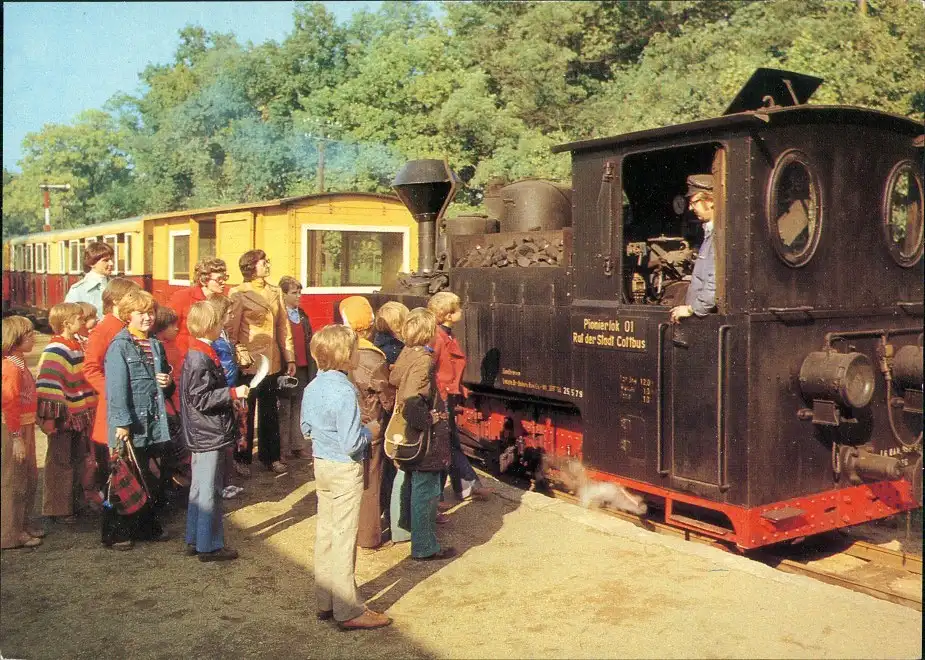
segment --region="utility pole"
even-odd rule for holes
[[[71,190],[70,184],[53,184],[43,183],[38,186],[43,192],[44,220],[44,225],[43,229],[46,233],[51,230],[50,217],[50,191],[66,192]]]

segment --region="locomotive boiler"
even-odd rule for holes
[[[490,191],[487,214],[439,223],[457,181],[442,161],[414,161],[396,177],[396,191],[422,226],[419,240],[445,241],[441,262],[421,263],[413,291],[399,287],[372,296],[377,304],[395,298],[412,307],[425,303],[425,295],[445,286],[461,297],[465,314],[456,334],[469,358],[464,381],[472,391],[457,419],[467,451],[497,469],[538,470],[544,456],[580,460],[594,478],[616,482],[642,494],[670,523],[749,549],[873,520],[922,506],[923,127],[908,118],[863,108],[806,104],[821,80],[798,73],[759,69],[721,117],[556,147],[572,154],[572,181],[567,190],[549,182],[522,182]],[[688,175],[713,174],[716,312],[670,324],[669,309],[684,300],[701,238],[682,197]],[[441,254],[422,247],[418,255]]]

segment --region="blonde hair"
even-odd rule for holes
[[[2,352],[5,356],[18,346],[26,336],[34,331],[33,323],[26,317],[15,315],[2,319]]]
[[[103,314],[111,313],[114,306],[119,306],[122,298],[131,291],[141,289],[138,284],[126,278],[116,277],[109,280],[102,294]]]
[[[383,304],[379,309],[376,315],[375,325],[375,329],[379,332],[391,334],[400,340],[402,337],[402,328],[410,310],[404,304],[394,301],[390,301]]]
[[[79,303],[74,303],[64,302],[55,305],[49,310],[48,322],[52,330],[55,334],[59,334],[64,330],[64,325],[76,317],[84,317],[84,311]]]
[[[118,307],[118,318],[124,322],[128,322],[132,312],[156,312],[156,306],[155,300],[151,294],[139,288],[135,288],[127,292],[115,305]]]
[[[428,309],[434,313],[437,323],[441,324],[451,315],[461,308],[461,299],[455,294],[448,291],[443,291],[435,294],[430,298],[427,305]]]
[[[215,305],[209,301],[199,301],[192,305],[187,316],[187,327],[190,335],[196,338],[204,337],[217,328],[221,326],[221,317]]]
[[[232,305],[232,301],[229,296],[219,293],[211,293],[206,299],[216,310],[220,322],[223,322],[225,315]]]
[[[341,370],[346,371],[350,367],[353,354],[357,349],[357,334],[348,326],[337,324],[332,324],[326,326],[312,336],[310,343],[310,353],[315,360],[319,370]]]
[[[402,329],[402,334],[404,342],[407,347],[423,346],[429,344],[432,340],[436,332],[437,323],[435,314],[431,310],[419,307],[409,312]]]
[[[79,302],[77,303],[80,307],[85,321],[92,318],[98,319],[99,314],[97,308],[92,304],[88,302]]]

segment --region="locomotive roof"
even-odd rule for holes
[[[399,201],[397,196],[380,193],[358,192],[325,192],[327,193],[310,194],[257,202],[238,204],[233,204],[195,209],[185,209],[173,211],[141,215],[94,224],[90,224],[77,227],[62,228],[47,232],[36,232],[29,234],[12,237],[5,242],[12,244],[20,244],[32,241],[39,241],[44,242],[68,235],[76,231],[90,231],[94,234],[106,233],[107,229],[140,221],[152,220],[185,215],[194,216],[228,211],[243,210],[273,206],[286,206],[310,199],[320,200],[335,197],[361,197],[371,199],[394,201]]]
[[[634,132],[615,136],[578,141],[557,145],[552,148],[553,153],[590,151],[605,147],[621,147],[636,143],[655,142],[676,137],[700,134],[718,138],[744,127],[770,125],[783,121],[788,123],[805,121],[826,124],[863,123],[874,124],[916,137],[923,134],[922,124],[904,116],[882,111],[852,106],[822,105],[800,105],[785,107],[765,108],[754,111],[742,112],[704,120]]]

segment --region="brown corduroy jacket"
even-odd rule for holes
[[[262,287],[251,280],[230,290],[232,304],[231,313],[225,328],[228,338],[235,346],[237,357],[243,373],[254,374],[257,368],[256,355],[264,355],[270,363],[270,374],[277,374],[286,367],[286,363],[295,361],[293,338],[280,288],[269,283]]]

